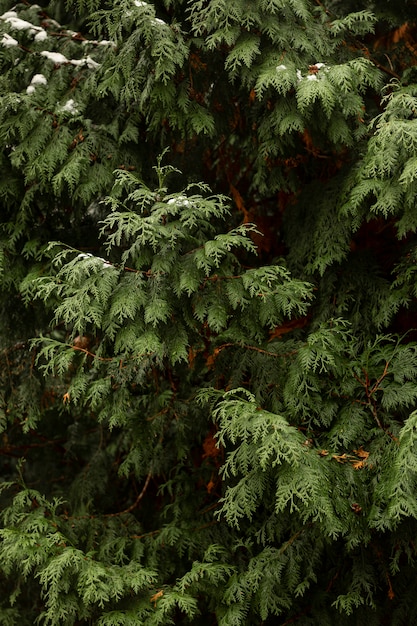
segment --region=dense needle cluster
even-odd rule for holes
[[[313,0],[75,0],[35,3],[0,0],[0,434],[0,625],[78,626],[198,625],[401,626],[416,623],[417,439],[417,345],[416,341],[417,197],[417,9],[414,3]]]

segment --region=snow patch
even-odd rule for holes
[[[42,29],[42,30],[37,33],[34,38],[34,41],[39,42],[45,41],[47,38],[48,37],[46,31]]]
[[[1,45],[6,48],[14,47],[19,45],[17,40],[12,37],[6,33],[4,33],[1,41]]]
[[[36,88],[36,85],[47,85],[47,80],[43,74],[35,74],[32,79],[30,84],[26,89],[26,93],[29,95],[35,92]]]
[[[102,266],[102,268],[106,269],[114,267],[113,266],[110,262],[100,257],[95,257],[93,254],[89,253],[81,253],[77,255],[76,260],[90,259],[94,261],[98,261]]]
[[[276,71],[283,71],[287,69],[288,68],[284,65],[282,64],[276,67]]]
[[[57,64],[70,63],[69,59],[62,54],[61,53],[46,51],[48,50],[45,50],[40,52],[40,54],[53,62],[53,63]]]
[[[60,109],[61,112],[68,112],[72,114],[72,115],[76,115],[78,112],[75,101],[73,99],[69,99]]]
[[[31,82],[32,85],[42,84],[45,85],[47,84],[47,80],[43,74],[35,74],[32,79]]]
[[[181,207],[188,207],[192,206],[190,200],[185,196],[181,195],[174,198],[170,198],[167,202],[168,205],[177,205]]]
[[[62,64],[66,63],[71,64],[75,66],[81,66],[86,65],[90,69],[95,69],[101,66],[89,56],[82,59],[69,59],[60,53],[52,52],[46,50],[39,53],[56,64]]]
[[[327,72],[328,67],[324,62],[318,62],[308,66],[308,72],[304,77],[301,70],[299,69],[296,70],[297,81],[300,82],[303,80],[314,81],[318,80],[323,74],[319,71],[325,68],[327,68],[325,71]]]
[[[101,66],[100,65],[100,64],[95,61],[89,56],[87,56],[84,60],[85,63],[89,69],[96,69]]]
[[[22,31],[29,31],[30,34],[35,34],[44,30],[40,27],[36,26],[29,22],[18,17],[17,12],[15,11],[7,11],[0,16],[0,20],[1,20],[8,24],[12,29]]]
[[[68,62],[75,66],[81,66],[85,65],[90,69],[95,69],[101,66],[100,65],[100,64],[96,62],[89,56],[86,57],[82,59],[69,59]]]
[[[5,21],[10,18],[16,18],[17,16],[17,12],[15,11],[8,11],[6,12],[0,16],[0,19],[5,20]]]
[[[84,46],[92,45],[97,46],[110,46],[114,48],[116,47],[116,45],[114,41],[108,40],[90,40],[86,39],[82,41],[81,40],[81,45]]]

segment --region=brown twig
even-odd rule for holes
[[[116,513],[106,514],[105,513],[104,517],[117,517],[132,512],[138,505],[141,500],[144,496],[148,487],[150,480],[152,476],[151,472],[149,472],[146,478],[145,483],[141,491],[138,495],[134,503],[127,508],[122,511]]]
[[[369,406],[374,419],[380,429],[387,433],[391,438],[395,439],[393,435],[387,431],[382,424],[378,416],[376,403],[374,396],[376,392],[380,390],[380,384],[387,375],[390,361],[386,361],[384,369],[381,375],[372,386],[367,372],[364,369],[363,372],[365,377],[363,381],[358,375],[354,373],[355,379],[364,387],[366,398],[366,402],[355,400],[357,402]]]
[[[71,345],[69,346],[75,350],[82,352],[89,356],[100,361],[109,362],[114,360],[114,357],[101,357],[96,354],[89,351],[88,349],[77,346]]]
[[[228,347],[239,347],[244,348],[248,350],[256,351],[256,352],[277,358],[283,358],[297,354],[297,350],[292,351],[282,354],[271,352],[258,347],[246,344],[241,344],[235,343],[229,342],[231,343],[226,343],[216,348],[215,347],[214,356],[217,356],[220,351]]]

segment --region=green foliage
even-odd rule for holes
[[[196,625],[244,626],[262,624],[401,626],[416,623],[416,425],[417,416],[416,269],[416,10],[410,2],[394,9],[392,2],[281,0],[124,0],[116,3],[86,0],[33,4],[0,0],[0,135],[1,139],[0,224],[0,624],[65,626]]]

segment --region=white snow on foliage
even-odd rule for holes
[[[298,82],[300,82],[303,80],[314,81],[318,80],[319,76],[318,77],[319,70],[329,67],[325,63],[321,62],[317,62],[309,66],[309,71],[304,77],[300,69],[296,69],[296,74]]]
[[[42,30],[37,33],[34,38],[35,41],[38,42],[44,41],[47,39],[47,35],[46,31],[42,29]]]
[[[45,41],[48,37],[47,32],[42,28],[19,18],[16,11],[11,10],[0,15],[0,19],[10,26],[13,30],[27,31],[34,36],[34,40],[37,42]],[[52,52],[48,50],[44,50],[39,53],[57,65],[68,63],[77,66],[86,66],[90,69],[96,69],[101,65],[89,56],[82,59],[68,59],[64,54],[57,52]],[[19,45],[18,41],[6,33],[4,33],[1,41],[1,45],[6,48]],[[111,42],[104,41],[102,42],[96,42],[102,45],[106,45]],[[30,89],[28,93],[33,93],[33,90]]]
[[[41,84],[45,85],[47,84],[47,80],[43,74],[35,74],[32,79],[31,82],[31,84]]]
[[[0,19],[9,24],[12,29],[22,31],[29,31],[30,34],[34,34],[43,31],[42,27],[36,26],[29,22],[18,17],[17,12],[15,11],[7,11],[0,16]]]
[[[53,63],[58,64],[68,63],[71,61],[61,53],[46,51],[48,50],[45,50],[40,52],[40,54],[53,62]]]
[[[60,109],[61,112],[68,112],[74,115],[76,115],[78,112],[75,101],[73,99],[69,99]]]
[[[43,74],[35,74],[32,79],[30,85],[27,87],[26,92],[29,95],[35,92],[36,88],[36,85],[45,85],[47,84],[47,80]]]
[[[101,65],[95,61],[89,56],[86,57],[81,59],[75,59],[69,60],[67,61],[75,66],[81,66],[85,65],[90,69],[97,69]]]
[[[99,46],[111,46],[115,49],[116,45],[114,41],[108,40],[102,39],[104,40],[90,40],[86,39],[81,41],[81,45],[84,46],[92,45]]]
[[[190,200],[185,196],[181,195],[173,198],[170,198],[167,203],[169,205],[177,205],[181,207],[188,207],[192,206]]]
[[[4,33],[1,41],[1,45],[6,48],[17,46],[19,45],[17,40],[12,37],[6,33]]]
[[[101,66],[100,65],[100,64],[95,61],[89,56],[87,56],[84,60],[84,62],[90,70],[91,69],[96,69]]]
[[[93,60],[90,56],[80,59],[69,59],[64,55],[60,53],[43,50],[40,54],[44,56],[51,61],[56,64],[62,64],[66,63],[71,64],[75,66],[81,66],[86,65],[90,69],[94,69],[99,68],[100,64]]]
[[[81,253],[77,255],[76,259],[81,260],[86,259],[90,259],[94,261],[98,261],[102,266],[104,268],[110,268],[114,266],[108,261],[100,257],[96,257],[90,253]]]

